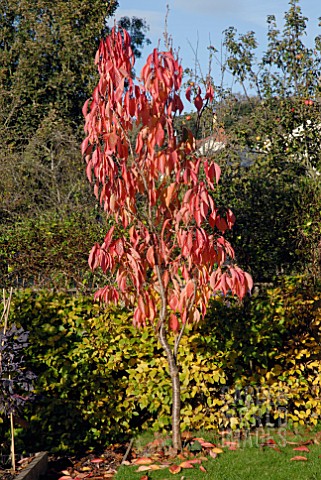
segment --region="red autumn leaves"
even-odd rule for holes
[[[304,445],[302,445],[292,449],[294,450],[292,451],[304,452],[309,453],[310,451],[308,447]],[[300,455],[296,455],[289,460],[294,461],[307,461],[308,459],[307,457]]]
[[[175,132],[173,120],[176,112],[182,113],[184,107],[179,94],[184,71],[172,52],[153,51],[141,72],[140,82],[135,82],[132,76],[134,58],[127,32],[113,29],[110,36],[101,42],[96,58],[100,79],[91,99],[84,106],[86,138],[82,145],[82,151],[87,163],[87,177],[94,185],[94,192],[114,225],[108,232],[102,245],[95,244],[90,253],[89,264],[92,269],[101,267],[104,272],[112,275],[113,281],[96,292],[96,299],[116,303],[121,299],[128,306],[134,306],[134,323],[140,326],[157,318],[160,291],[165,292],[169,313],[169,327],[176,332],[183,323],[197,321],[205,315],[209,297],[216,291],[235,294],[242,298],[252,287],[251,277],[233,264],[234,250],[222,235],[236,222],[231,210],[220,211],[212,197],[220,177],[220,168],[214,161],[195,154],[195,140],[190,131],[180,139]],[[205,103],[213,100],[214,89],[209,82],[203,99],[200,87],[193,92],[195,105],[199,113]],[[134,143],[131,137],[134,125],[137,132]],[[188,89],[185,96],[191,101],[192,92]]]
[[[202,472],[208,472],[203,464],[208,461],[210,457],[214,459],[225,451],[214,444],[206,441],[202,438],[194,438],[190,432],[184,432],[183,436],[186,442],[186,445],[181,453],[177,455],[174,451],[172,447],[164,448],[164,444],[161,439],[156,439],[145,447],[150,452],[149,456],[136,457],[130,461],[123,463],[128,466],[138,466],[136,472],[150,472],[158,470],[167,470],[174,475],[179,473],[184,470],[193,469],[199,470]],[[197,447],[197,452],[193,453],[189,448],[193,449],[193,445]],[[152,453],[153,449],[156,452]],[[143,476],[141,480],[145,477]]]
[[[212,101],[214,97],[214,89],[211,83],[207,83],[206,93],[204,98],[203,100],[201,88],[199,87],[193,92],[193,91],[191,87],[190,85],[186,90],[185,94],[186,98],[189,102],[191,102],[191,98],[192,92],[194,93],[194,104],[198,112],[200,113],[206,101]]]

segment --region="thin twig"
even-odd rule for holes
[[[170,10],[169,5],[168,3],[166,6],[166,11],[164,27],[164,34],[163,32],[164,38],[164,42],[166,50],[170,51],[172,46],[171,43],[171,38],[169,34],[168,33],[168,19]]]
[[[16,471],[15,456],[15,444],[14,431],[15,433],[14,426],[14,419],[12,411],[10,414],[10,418],[11,436],[11,454],[12,468],[14,472]],[[11,375],[9,375],[9,380],[11,379]]]
[[[134,439],[133,437],[130,441],[129,445],[122,460],[121,465],[122,463],[123,465],[126,460],[131,450],[134,440]]]

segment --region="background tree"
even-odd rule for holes
[[[8,114],[12,113],[8,127],[15,125],[13,133],[15,142],[25,141],[51,109],[56,109],[62,118],[67,117],[76,123],[82,105],[93,80],[93,71],[87,58],[98,43],[101,37],[107,33],[106,19],[115,12],[117,5],[116,1],[100,2],[65,1],[51,2],[44,0],[29,1],[25,0],[21,2],[1,2],[1,66],[1,89],[13,96],[14,104],[19,106],[14,112],[10,108]]]
[[[223,168],[223,179],[220,191],[222,203],[230,204],[237,218],[236,226],[228,235],[235,247],[238,260],[252,273],[256,281],[273,282],[276,275],[307,271],[316,278],[320,274],[321,254],[319,241],[320,229],[320,206],[318,193],[320,188],[320,144],[318,140],[321,125],[320,108],[320,36],[315,37],[314,48],[309,48],[304,44],[307,22],[297,1],[291,1],[289,9],[285,14],[283,32],[278,31],[274,16],[268,16],[267,49],[260,59],[256,58],[257,41],[254,32],[238,35],[234,28],[227,29],[225,33],[226,62],[222,67],[222,71],[229,70],[237,84],[242,87],[242,96],[228,90],[216,89],[216,101],[208,122],[213,132],[220,127],[225,129],[228,147],[215,154],[215,159]],[[212,122],[215,108],[217,121],[214,128]]]
[[[159,52],[156,48],[148,58],[141,74],[142,84],[134,84],[131,74],[135,62],[127,31],[113,29],[110,36],[100,44],[96,57],[100,78],[91,98],[84,105],[86,139],[82,142],[82,151],[86,159],[88,179],[94,183],[95,194],[113,223],[102,244],[95,244],[89,256],[89,265],[93,270],[99,266],[110,275],[108,285],[98,290],[94,297],[106,303],[124,301],[125,305],[134,309],[133,322],[139,327],[151,324],[167,358],[172,385],[172,419],[173,447],[178,452],[182,447],[180,433],[180,384],[177,357],[179,345],[187,323],[197,323],[205,314],[210,297],[215,291],[230,292],[242,298],[252,287],[251,277],[233,264],[234,251],[222,234],[234,224],[233,212],[227,211],[225,218],[220,213],[211,195],[220,177],[220,168],[214,163],[195,155],[195,138],[186,128],[179,139],[174,135],[173,116],[184,109],[178,93],[182,80],[182,68],[171,52]],[[204,101],[210,101],[214,91],[209,83],[204,100],[197,92],[194,102],[199,111]],[[128,134],[136,123],[139,129],[133,146]],[[205,228],[208,224],[212,228],[209,234]],[[170,340],[170,333],[174,333],[174,339]]]
[[[85,100],[89,96],[98,77],[92,59],[98,47],[100,39],[108,33],[110,18],[115,12],[119,2],[98,0],[90,1],[76,0],[51,2],[46,0],[35,0],[9,1],[5,0],[0,4],[0,139],[3,153],[2,172],[0,180],[0,251],[4,252],[1,259],[2,285],[10,285],[11,281],[25,284],[43,274],[41,283],[50,279],[39,260],[34,243],[26,244],[31,239],[39,238],[46,230],[53,241],[47,252],[49,264],[58,266],[57,257],[66,236],[83,229],[83,224],[91,225],[92,231],[96,231],[102,219],[95,208],[95,201],[85,180],[78,146],[81,137],[82,107]],[[147,41],[146,34],[148,27],[143,19],[126,17],[120,20],[130,27],[137,54]],[[9,249],[7,245],[9,229],[15,239],[20,239],[21,244]],[[29,252],[30,261],[17,262],[18,257],[24,256],[23,251]],[[78,256],[79,264],[88,253],[85,240],[82,255]],[[75,238],[68,241],[69,246],[79,241]],[[77,282],[81,268],[77,267]],[[74,274],[69,280],[74,284]],[[37,224],[40,230],[34,231]],[[27,276],[21,278],[22,272]]]
[[[85,1],[78,0],[50,2],[46,0],[36,0],[10,1],[5,0],[0,7],[0,77],[1,97],[5,106],[4,123],[6,123],[5,140],[14,143],[25,142],[35,130],[43,118],[47,116],[51,110],[55,110],[61,118],[69,121],[77,129],[81,121],[81,108],[97,80],[96,73],[91,62],[100,41],[109,32],[108,20],[115,12],[118,5],[117,0],[101,1],[103,0]],[[135,17],[131,19],[125,17],[119,21],[130,28],[137,54],[147,40],[145,34],[148,28],[144,20]]]

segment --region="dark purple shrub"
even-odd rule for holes
[[[28,345],[28,338],[29,332],[25,331],[21,328],[19,329],[14,325],[4,333],[3,328],[0,332],[0,414],[3,413],[7,416],[11,413],[19,411],[26,401],[32,398],[33,382],[37,376],[26,368],[23,354],[25,349]]]

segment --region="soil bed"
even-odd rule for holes
[[[53,455],[48,458],[48,470],[44,480],[57,480],[62,477],[66,480],[79,480],[87,478],[94,480],[112,479],[113,478],[123,459],[129,444],[116,444],[110,446],[104,450],[101,454],[91,453],[81,456],[70,456],[58,457]]]
[[[0,455],[0,480],[14,480],[28,468],[33,460],[37,458],[37,455],[33,454],[30,454],[26,456],[16,455],[16,471],[14,472],[12,471],[11,464],[10,455]]]

